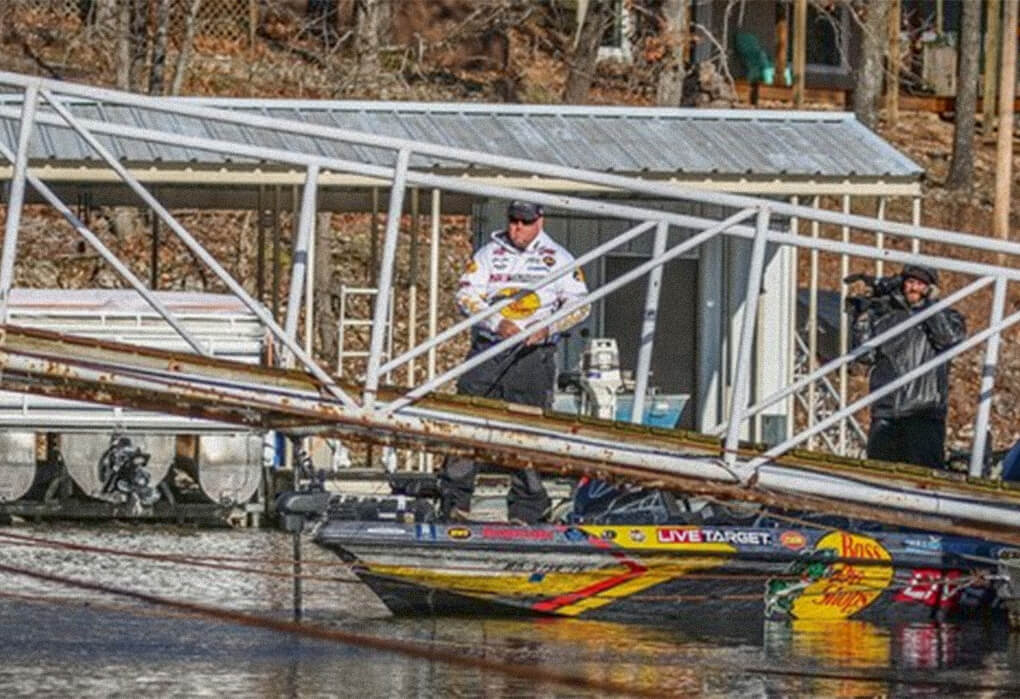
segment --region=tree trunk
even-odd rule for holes
[[[150,95],[162,95],[164,90],[165,78],[166,55],[168,39],[169,9],[169,0],[158,0],[155,17],[156,29],[154,38],[148,91]]]
[[[861,56],[854,72],[853,110],[859,121],[873,130],[878,124],[878,112],[883,82],[883,57],[885,53],[888,16],[891,0],[873,0],[864,7],[866,14],[862,29]]]
[[[119,8],[117,0],[95,0],[92,16],[92,22],[94,26],[104,30],[109,30],[116,19]]]
[[[388,9],[385,0],[357,0],[356,8],[355,49],[360,75],[374,77],[379,75],[381,69],[379,52],[380,46],[380,37]]]
[[[656,103],[660,106],[679,106],[683,99],[683,86],[686,73],[686,51],[689,38],[689,29],[688,12],[689,0],[665,0],[662,9],[663,30],[661,35],[666,47],[666,54],[663,59],[663,66],[658,78]]]
[[[122,90],[130,90],[131,42],[131,19],[134,0],[120,0],[117,17],[117,57],[116,86]]]
[[[337,345],[338,339],[337,324],[338,320],[333,310],[331,300],[334,289],[333,273],[331,213],[318,213],[316,219],[315,241],[314,278],[314,296],[317,300],[316,322],[318,337],[319,357],[331,365],[337,355]]]
[[[900,38],[902,19],[902,9],[900,0],[892,0],[888,16],[888,47],[887,51],[888,65],[888,71],[886,93],[886,116],[887,124],[892,125],[897,124],[899,113],[899,100],[901,61]]]
[[[129,89],[137,89],[142,85],[148,51],[148,0],[128,0],[132,3],[129,34],[130,50]]]
[[[995,141],[995,126],[997,110],[996,106],[998,90],[999,52],[1001,41],[1001,23],[1002,7],[1001,0],[987,0],[986,10],[984,79],[982,92],[983,104],[982,137],[987,144]]]
[[[191,6],[185,18],[185,31],[179,47],[170,94],[175,96],[179,94],[189,68],[194,40],[196,21],[202,0],[191,0]]]
[[[605,31],[612,19],[612,9],[610,0],[591,0],[581,4],[578,21],[578,32],[568,58],[568,72],[564,93],[564,104],[582,104],[586,102],[589,90],[594,78],[599,48]]]
[[[1010,226],[1014,124],[1014,116],[1013,111],[1015,98],[1017,47],[1018,0],[1003,0],[1003,32],[1000,53],[999,115],[997,136],[995,194],[993,216],[993,225],[996,236],[1003,240],[1010,240]],[[998,257],[1000,265],[1005,264],[1004,256],[1001,252]]]
[[[959,47],[959,71],[955,104],[955,121],[953,154],[946,186],[952,190],[970,192],[973,187],[974,155],[973,145],[975,130],[977,98],[979,71],[981,4],[977,2],[964,2],[963,6]]]

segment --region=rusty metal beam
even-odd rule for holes
[[[720,441],[691,433],[627,425],[586,418],[559,417],[527,407],[453,396],[429,396],[413,408],[413,416],[386,416],[347,409],[306,374],[123,344],[5,326],[0,347],[0,388],[208,419],[257,428],[339,436],[350,439],[428,449],[435,452],[465,454],[513,467],[534,466],[545,472],[618,479],[728,500],[744,500],[774,507],[835,513],[895,524],[1020,542],[1020,530],[946,517],[922,516],[849,501],[839,497],[807,496],[740,485],[714,462],[721,454]],[[975,498],[1015,508],[1020,504],[1020,489],[974,479],[955,480],[920,469],[884,467],[847,460],[818,460],[818,455],[794,454],[784,458],[782,466],[808,473],[837,473],[869,483],[941,492],[956,497]],[[549,451],[533,432],[556,432],[580,446],[574,450]],[[606,444],[627,445],[638,458],[622,458],[630,452],[596,448]],[[742,444],[740,458],[752,458],[761,451]],[[391,399],[398,392],[380,388],[380,399]],[[686,462],[699,468],[684,471]]]

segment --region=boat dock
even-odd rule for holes
[[[0,389],[32,396],[22,409],[13,404],[2,424],[12,439],[10,472],[34,476],[7,479],[7,502],[25,498],[40,462],[65,469],[79,492],[143,509],[166,497],[155,469],[173,459],[212,507],[251,503],[266,470],[266,446],[282,438],[300,452],[314,438],[431,453],[467,455],[509,467],[532,466],[550,476],[597,477],[780,508],[805,509],[1020,543],[1020,499],[1015,485],[993,477],[986,459],[1001,336],[1020,320],[1007,301],[1020,276],[1016,266],[985,261],[1020,256],[1020,244],[920,226],[920,169],[848,115],[713,115],[695,110],[611,110],[590,114],[564,109],[522,109],[507,121],[501,110],[437,108],[399,115],[404,124],[450,119],[464,135],[486,123],[530,125],[550,160],[494,153],[460,142],[432,142],[350,127],[390,121],[362,118],[369,106],[331,105],[336,125],[299,118],[296,104],[280,119],[259,102],[234,104],[155,98],[0,72],[0,83],[22,92],[22,102],[3,100],[0,117],[14,124],[18,142],[0,146],[12,169],[0,283]],[[914,371],[927,372],[968,352],[980,355],[980,376],[953,386],[958,401],[975,407],[967,475],[859,460],[860,416],[885,394],[913,379],[909,374],[875,392],[851,395],[850,366],[884,337],[849,348],[845,313],[836,318],[838,342],[820,343],[819,262],[822,256],[843,272],[827,289],[845,301],[851,266],[883,274],[906,264],[923,264],[953,277],[939,301],[886,333],[891,337],[963,301],[988,318],[959,343]],[[441,328],[437,319],[440,236],[445,215],[467,216],[486,227],[503,219],[507,199],[540,203],[577,258],[535,284],[540,288],[569,273],[588,280],[589,293],[484,352],[460,363],[435,361],[450,343],[520,299],[511,296]],[[139,200],[233,298],[271,356],[261,363],[221,354],[186,317],[123,264],[61,197],[65,182],[43,166],[52,155],[39,142],[88,153],[102,187],[92,194]],[[156,194],[181,195],[171,187],[153,192],[143,172],[129,165],[137,143],[186,162],[221,167],[231,187],[218,194],[259,193],[259,183],[283,177],[293,188],[286,294],[270,310],[194,237]],[[590,330],[619,339],[621,362],[632,372],[630,421],[565,414],[448,395],[449,387],[470,368],[583,307],[593,308]],[[18,317],[12,286],[20,222],[30,202],[51,204],[176,336],[174,346],[70,327],[43,327]],[[323,205],[362,206],[372,200],[379,244],[365,351],[357,371],[315,357],[316,321],[333,291],[315,285],[315,245],[340,232],[316,228]],[[680,182],[663,170],[648,178],[643,164],[578,167],[558,159],[564,127],[604,159],[621,158],[619,144],[636,138],[633,153],[683,156],[677,142],[703,145],[693,134],[750,143],[765,137],[792,158],[813,143],[804,181],[764,185],[776,163],[752,148],[745,155],[762,180],[748,185],[746,165],[727,182]],[[399,264],[417,254],[417,238],[403,232],[405,204],[420,214],[421,194],[430,193],[428,334],[419,336],[414,293],[396,283]],[[914,204],[910,222],[851,214],[851,196],[906,197]],[[656,389],[690,398],[679,429],[641,425]],[[77,425],[40,419],[52,399],[91,405]],[[806,327],[798,316],[799,278],[810,271]],[[394,309],[406,314],[407,341],[394,344]],[[567,340],[565,367],[575,366],[584,335]],[[160,428],[133,424],[129,414],[167,421]],[[840,209],[822,209],[820,198],[840,196]],[[593,365],[584,376],[591,388],[604,369]],[[60,433],[72,449],[38,434]],[[611,125],[626,127],[616,138],[606,138]],[[251,200],[262,215],[266,203],[260,194]],[[788,133],[773,121],[797,123]],[[97,102],[109,118],[94,119]],[[389,192],[384,213],[377,194]]]

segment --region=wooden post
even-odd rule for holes
[[[257,192],[257,217],[256,221],[257,225],[256,262],[256,298],[261,302],[265,302],[265,198],[265,185],[259,184]]]
[[[1001,40],[1001,21],[1002,7],[1001,0],[987,0],[986,13],[986,30],[984,46],[985,59],[983,80],[982,103],[982,135],[984,143],[993,143],[996,118],[997,84],[999,61],[999,51]]]
[[[807,0],[795,0],[794,15],[794,44],[793,48],[794,74],[793,98],[794,102],[794,107],[798,109],[803,108],[804,102],[806,54],[806,33],[807,11]]]
[[[996,179],[993,223],[996,236],[1002,240],[1009,240],[1010,197],[1012,170],[1012,144],[1014,128],[1014,117],[1013,113],[1015,96],[1018,12],[1018,0],[1004,0],[1004,5],[1000,78],[1000,91],[996,167]],[[1000,264],[1004,264],[1004,260],[1000,260]]]
[[[887,122],[891,127],[898,122],[900,54],[901,6],[900,0],[892,0],[889,10],[888,39],[888,68],[886,94],[886,116]]]
[[[158,289],[159,285],[159,255],[160,241],[159,237],[160,231],[160,219],[155,211],[151,211],[151,231],[152,237],[150,267],[150,289],[154,291]],[[153,194],[155,197],[155,188],[152,187]]]
[[[787,54],[789,46],[789,25],[787,9],[789,7],[784,3],[777,4],[777,15],[775,29],[776,37],[775,66],[775,76],[774,84],[786,86],[785,76],[787,68]]]
[[[254,50],[259,15],[258,0],[249,0],[248,5],[248,32],[249,48]]]

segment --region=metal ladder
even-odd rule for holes
[[[367,359],[370,354],[370,350],[345,350],[346,328],[363,327],[371,329],[374,321],[370,318],[348,318],[348,298],[356,296],[375,297],[378,293],[378,289],[373,287],[353,287],[345,285],[340,285],[340,306],[338,326],[337,376],[342,378],[344,374],[344,360],[358,358]],[[385,336],[383,357],[387,360],[392,357],[393,347],[393,322],[394,314],[393,291],[391,288],[388,316],[384,330]],[[384,377],[387,382],[392,382],[392,373],[388,372]],[[358,375],[359,380],[364,378],[363,373]]]

